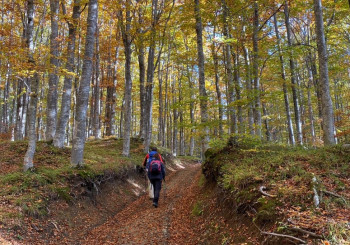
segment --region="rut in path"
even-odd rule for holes
[[[141,197],[103,224],[93,229],[81,243],[86,245],[95,244],[118,244],[133,245],[162,244],[168,245],[177,244],[198,244],[199,235],[194,229],[197,227],[189,225],[190,219],[188,211],[190,207],[187,206],[193,203],[195,197],[193,191],[194,188],[198,188],[198,180],[200,176],[200,164],[189,165],[184,169],[179,170],[171,174],[165,183],[166,187],[166,197],[164,191],[165,189],[163,184],[159,202],[159,207],[155,209],[152,205],[152,200],[146,195]],[[185,232],[178,230],[180,224]],[[186,212],[182,212],[185,207]]]

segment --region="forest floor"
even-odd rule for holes
[[[115,178],[104,170],[104,176],[111,179],[95,187],[87,188],[81,176],[90,181],[95,178],[95,183],[102,177],[90,176],[90,167],[69,177],[67,172],[59,172],[66,177],[54,181],[59,183],[60,188],[38,178],[49,174],[38,165],[47,165],[51,167],[58,155],[69,155],[67,151],[56,153],[52,152],[51,146],[42,146],[41,162],[37,162],[38,168],[35,173],[14,177],[14,173],[20,170],[20,163],[15,166],[10,164],[18,160],[13,157],[4,161],[14,170],[3,164],[4,173],[0,180],[7,180],[4,186],[0,204],[0,212],[3,216],[0,222],[0,245],[70,244],[74,245],[93,244],[175,244],[260,244],[254,234],[258,234],[249,222],[239,222],[228,216],[226,211],[218,206],[216,189],[207,185],[201,171],[201,165],[191,160],[172,159],[167,165],[167,180],[162,189],[158,208],[154,208],[146,192],[146,180],[143,174],[133,171],[125,172],[124,176]],[[98,143],[94,142],[88,144],[89,161],[93,159],[100,159],[98,147],[104,148],[104,152],[118,145],[119,141],[109,140]],[[46,200],[42,197],[47,197],[48,185],[51,191],[58,192],[58,196],[53,195],[47,205],[39,206]],[[15,157],[20,159],[19,148],[11,147]],[[141,153],[137,155],[134,161],[139,161]],[[56,158],[48,163],[48,156]],[[137,154],[138,149],[137,145],[133,153]],[[22,207],[29,207],[30,213]],[[39,212],[45,207],[45,214]],[[10,213],[13,215],[6,215],[2,213]],[[61,165],[57,163],[56,169]],[[17,209],[18,218],[15,214]]]

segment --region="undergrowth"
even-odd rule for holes
[[[330,241],[339,240],[339,233],[348,238],[350,234],[348,226],[347,233],[342,225],[338,230],[334,224],[339,224],[350,215],[347,211],[344,215],[344,210],[349,210],[350,195],[349,191],[350,183],[350,156],[349,152],[344,152],[341,146],[327,147],[322,148],[292,147],[282,145],[264,144],[257,139],[236,137],[229,140],[228,144],[221,148],[210,149],[206,154],[207,160],[203,166],[203,171],[207,179],[217,182],[219,186],[232,196],[237,212],[246,212],[255,213],[253,220],[257,225],[263,226],[268,225],[272,227],[276,226],[278,222],[287,223],[294,220],[300,226],[305,229],[322,232]],[[313,200],[312,179],[314,175],[319,183],[317,188],[321,199],[320,207],[314,208]],[[264,190],[273,197],[263,196],[259,190],[264,185]],[[324,194],[323,190],[335,193],[343,198]],[[322,228],[329,227],[326,231]]]
[[[86,164],[81,168],[73,168],[70,163],[70,148],[59,149],[45,142],[38,142],[34,162],[35,168],[31,171],[23,172],[22,167],[23,159],[27,145],[27,142],[0,142],[0,148],[3,153],[0,157],[0,161],[3,165],[0,169],[0,201],[7,204],[0,206],[0,223],[6,223],[12,219],[20,219],[25,215],[29,215],[39,217],[46,215],[48,211],[47,208],[51,200],[59,198],[69,202],[74,198],[71,192],[71,180],[76,179],[87,180],[91,180],[106,173],[117,175],[122,171],[141,164],[144,156],[140,140],[132,139],[131,144],[131,158],[122,157],[122,141],[112,138],[103,140],[87,141],[85,148],[84,163]]]

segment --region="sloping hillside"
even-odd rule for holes
[[[238,213],[250,218],[269,242],[293,241],[299,243],[298,239],[317,243],[323,241],[335,244],[348,244],[350,240],[350,211],[349,207],[350,199],[350,153],[344,150],[341,146],[326,148],[309,149],[305,148],[292,148],[279,145],[263,145],[257,141],[242,139],[232,139],[224,149],[207,151],[208,158],[203,167],[203,171],[207,179],[216,183],[224,193],[225,197],[224,201]],[[317,208],[314,202],[318,202]],[[267,234],[272,232],[277,234]]]

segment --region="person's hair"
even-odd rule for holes
[[[156,160],[160,160],[160,156],[159,153],[154,154],[153,156]]]
[[[157,151],[157,147],[151,147],[151,151]]]

